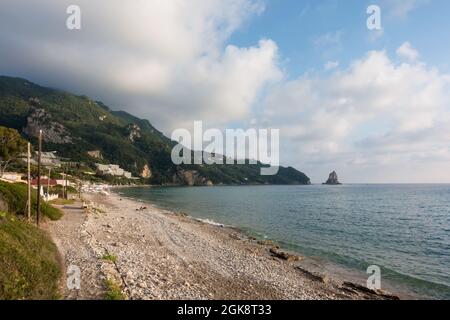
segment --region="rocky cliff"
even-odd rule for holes
[[[328,180],[323,184],[327,185],[341,185],[341,183],[339,181],[337,173],[334,171],[331,173],[330,174]]]
[[[43,132],[43,141],[58,144],[69,144],[74,143],[70,135],[65,126],[58,122],[54,120],[50,114],[36,102],[34,102],[35,106],[31,107],[30,113],[27,118],[27,123],[24,129],[23,127],[23,132],[29,136],[37,138],[39,135],[39,131],[42,130]]]

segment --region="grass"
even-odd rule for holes
[[[106,291],[105,295],[105,299],[108,300],[125,300],[126,298],[124,294],[122,292],[121,286],[116,282],[112,280],[108,279],[105,282]]]
[[[58,261],[58,255],[56,247],[46,233],[32,225],[22,221],[12,214],[2,212],[0,215],[0,300],[47,300],[59,298],[59,281],[61,274],[60,265]]]
[[[26,217],[27,188],[26,184],[12,184],[0,182],[0,201],[10,212],[0,212],[0,300],[30,300],[55,299],[59,298],[59,281],[61,273],[57,249],[47,234],[43,231],[25,221]],[[51,220],[59,220],[62,216],[62,211],[41,200],[41,212],[43,216]],[[32,196],[31,214],[35,217],[36,213],[36,190],[33,191]]]
[[[8,204],[9,212],[18,215],[25,216],[27,211],[26,209],[27,195],[27,185],[19,183],[15,184],[6,183],[0,181],[0,200],[2,199]],[[42,215],[52,220],[58,220],[63,216],[62,212],[58,209],[43,201],[41,201],[41,211]],[[31,212],[35,217],[36,211],[36,190],[32,189],[32,201]]]
[[[118,258],[114,255],[109,254],[105,254],[102,258],[104,260],[110,261],[114,263],[116,263],[117,259]]]

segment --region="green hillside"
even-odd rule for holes
[[[19,130],[24,137],[35,143],[38,129],[44,129],[44,150],[49,151],[58,151],[60,156],[92,166],[98,162],[119,164],[123,168],[137,176],[141,175],[145,166],[150,168],[151,176],[146,182],[156,184],[204,185],[209,183],[218,184],[308,184],[310,180],[306,175],[292,168],[281,168],[276,176],[260,176],[261,165],[188,165],[176,166],[172,163],[170,155],[174,143],[153,127],[149,121],[137,118],[123,111],[112,111],[102,103],[85,96],[78,96],[59,90],[45,88],[20,78],[0,77],[0,125]],[[99,151],[103,158],[97,159],[88,155],[87,151]]]
[[[62,272],[56,246],[45,232],[30,223],[26,222],[26,211],[27,187],[23,184],[8,184],[0,181],[0,271],[0,300],[45,299],[59,299],[59,280]],[[41,211],[44,219],[57,220],[63,215],[61,211],[42,201],[41,206]],[[36,196],[35,191],[32,196],[32,221],[35,221]]]
[[[42,300],[55,299],[59,298],[59,280],[61,275],[61,271],[58,259],[57,249],[45,232],[30,224],[22,221],[13,215],[0,212],[0,270],[0,300],[21,300],[25,299]]]

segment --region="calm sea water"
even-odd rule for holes
[[[238,227],[245,231],[262,238],[268,238],[276,241],[285,247],[318,260],[325,264],[330,263],[337,266],[363,274],[369,265],[379,265],[382,270],[382,283],[389,283],[389,289],[406,291],[417,297],[450,299],[450,185],[348,185],[332,187],[315,185],[311,186],[264,186],[185,188],[133,188],[120,190],[124,195],[152,202],[162,208],[185,212],[197,218],[208,219],[221,223]]]

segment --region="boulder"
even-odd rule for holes
[[[277,247],[277,245],[271,240],[259,240],[257,243],[260,245],[264,246],[268,246]]]
[[[349,282],[344,282],[340,289],[353,293],[357,295],[362,295],[366,298],[371,299],[396,300],[400,300],[399,296],[393,295],[391,294],[381,290],[373,290],[361,285],[355,283]]]
[[[299,261],[300,259],[300,257],[296,255],[291,254],[281,250],[275,247],[274,247],[269,250],[272,255],[273,256],[282,260],[291,261]]]
[[[323,275],[311,272],[303,268],[298,266],[297,269],[298,270],[305,276],[310,279],[314,281],[316,281],[324,283],[328,283],[329,281],[329,279],[327,275]]]

